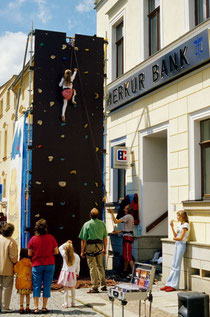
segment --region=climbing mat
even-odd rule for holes
[[[81,228],[85,221],[89,220],[89,212],[93,207],[97,207],[101,213],[103,206],[102,161],[103,157],[103,54],[104,39],[93,36],[75,35],[75,42],[72,46],[65,33],[40,30],[35,30],[34,88],[33,119],[32,177],[31,184],[31,228],[33,228],[36,221],[41,218],[45,218],[48,224],[49,232],[53,234],[59,245],[70,239],[73,241],[76,252],[80,254],[80,241],[78,237]],[[70,68],[73,72],[74,68],[79,68],[73,85],[77,93],[75,106],[69,100],[66,112],[66,123],[61,122],[61,112],[63,100],[59,83],[65,70]],[[57,273],[61,264],[61,257],[57,255],[56,260]],[[84,260],[81,272],[87,272]]]

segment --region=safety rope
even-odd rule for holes
[[[77,67],[78,71],[79,78],[80,84],[82,95],[83,102],[85,107],[85,111],[87,118],[88,124],[90,128],[90,132],[92,141],[94,148],[95,152],[96,150],[96,145],[94,137],[92,128],[90,119],[87,108],[86,102],[85,100],[83,86],[80,71],[78,62],[75,50],[74,49],[74,54]],[[96,158],[100,174],[102,181],[102,183],[105,191],[105,185],[103,179],[103,173],[100,164],[97,154],[96,153]]]

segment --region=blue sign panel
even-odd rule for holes
[[[192,38],[184,43],[178,46],[173,50],[155,61],[149,65],[141,69],[132,75],[126,78],[120,83],[112,88],[109,89],[109,98],[107,108],[107,110],[111,111],[118,108],[127,103],[144,95],[177,78],[183,75],[199,65],[201,65],[205,62],[209,61],[210,57],[209,48],[209,31],[207,29]]]

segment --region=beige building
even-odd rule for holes
[[[140,200],[141,237],[136,238],[136,260],[142,260],[157,237],[169,236],[162,239],[163,259],[163,281],[167,279],[171,264],[174,246],[169,223],[172,219],[176,219],[176,212],[182,208],[188,212],[190,223],[190,236],[182,267],[180,287],[210,293],[210,127],[210,70],[209,66],[210,56],[210,37],[209,2],[205,0],[99,0],[94,3],[97,14],[97,36],[108,38],[107,59],[107,102],[106,111],[108,115],[106,129],[106,182],[107,198],[110,203],[116,204],[120,198],[126,194],[138,193]],[[131,164],[127,169],[112,169],[113,150],[115,145],[128,147],[131,152],[130,156]],[[140,250],[146,239],[150,243],[144,251]],[[112,225],[109,215],[107,215],[107,224],[111,231]]]
[[[3,190],[2,201],[0,201],[0,211],[3,211],[7,217],[8,221],[12,222],[15,226],[15,231],[14,235],[15,239],[19,240],[20,236],[20,212],[16,211],[16,213],[12,216],[8,209],[10,193],[11,173],[11,158],[12,144],[14,135],[15,123],[15,118],[18,95],[20,91],[19,107],[17,114],[17,119],[21,118],[25,112],[28,107],[29,103],[29,68],[27,64],[22,79],[21,91],[20,88],[20,84],[22,73],[22,71],[18,76],[14,75],[10,80],[0,87],[0,184],[3,184]],[[31,97],[33,101],[33,94]]]

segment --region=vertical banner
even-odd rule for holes
[[[20,240],[20,230],[21,210],[21,206],[22,184],[22,176],[23,154],[23,147],[24,125],[25,117],[21,117],[15,124],[15,129],[13,142],[12,147],[11,159],[10,168],[10,182],[9,193],[8,216],[8,222],[13,223],[15,227],[15,231],[13,237],[19,244]]]

